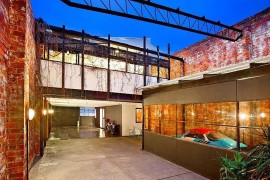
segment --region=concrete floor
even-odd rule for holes
[[[53,138],[48,141],[44,156],[33,166],[30,172],[30,180],[115,180],[155,180],[159,179],[174,180],[178,179],[189,180],[200,180],[204,178],[186,169],[176,165],[148,152],[140,150],[141,146],[141,138],[123,137],[111,137],[109,138],[100,138],[78,139],[61,140],[58,138]]]

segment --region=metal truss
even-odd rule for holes
[[[166,26],[174,28],[188,31],[204,35],[211,36],[222,39],[232,41],[237,41],[242,35],[242,30],[220,23],[220,21],[216,22],[205,18],[204,16],[202,17],[197,16],[181,11],[179,8],[175,9],[154,3],[150,2],[150,0],[60,0],[69,6],[87,10],[110,14],[148,22]]]

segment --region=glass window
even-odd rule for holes
[[[263,101],[256,101],[240,102],[239,105],[239,111],[240,131],[240,135],[241,141],[249,147],[253,147],[259,144],[259,143],[263,143],[265,142],[265,138],[263,138],[263,129],[267,129],[268,126],[270,126],[270,100],[265,100]]]
[[[81,107],[80,110],[80,116],[96,116],[96,109],[94,108],[87,108]]]

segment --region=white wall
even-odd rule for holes
[[[82,69],[80,65],[66,64],[65,65],[65,87],[68,89],[81,89],[81,69]]]
[[[62,86],[62,66],[61,62],[57,62],[41,60],[41,75],[42,85],[46,87],[50,87],[61,88]]]
[[[115,123],[120,125],[120,136],[122,132],[121,126],[122,128],[122,105],[115,105],[117,106],[112,106],[104,107],[105,109],[105,119],[110,119],[111,121],[115,121]]]
[[[89,67],[85,67],[85,90],[99,91],[103,92],[107,92],[107,71],[108,70],[104,69]]]
[[[129,136],[129,129],[132,129],[134,127],[137,129],[141,129],[142,127],[142,123],[136,123],[136,108],[142,108],[142,105],[128,105],[124,104],[123,106],[122,104],[122,136]]]
[[[114,71],[111,70],[111,81],[110,88],[111,92],[117,93],[130,94],[134,94],[141,95],[141,91],[137,89],[143,86],[143,75]],[[41,60],[41,65],[42,85],[45,87],[49,87],[62,88],[62,62],[53,61]],[[99,91],[103,92],[107,92],[107,69],[96,68],[85,66],[85,90]],[[65,88],[70,89],[81,89],[81,66],[73,64],[65,64]],[[156,83],[157,81],[156,77],[148,77],[147,75],[146,82],[147,80],[147,85],[151,85]]]

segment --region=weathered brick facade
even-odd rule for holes
[[[5,127],[9,124],[6,124],[7,116],[7,105],[6,107],[7,101],[7,73],[6,64],[8,60],[8,35],[9,31],[8,18],[9,1],[0,1],[0,54],[0,105],[0,176],[2,180],[6,175],[6,165],[7,161],[5,152],[6,150],[6,145],[7,141],[6,136],[6,129]]]
[[[0,179],[22,179],[26,178],[26,125],[28,108],[34,108],[40,111],[37,106],[36,98],[35,71],[36,62],[35,45],[35,24],[30,4],[30,0],[12,1],[8,0],[0,1],[0,75],[0,156]],[[29,122],[29,168],[34,157],[39,153],[39,117],[36,117],[33,121]]]
[[[265,57],[270,55],[270,8],[269,8],[259,13],[236,24],[235,27],[243,30],[243,37],[235,42],[228,41],[210,37],[204,40],[194,44],[174,54],[176,56],[183,57],[185,61],[185,75],[188,75],[232,64],[236,64],[240,62],[253,60],[254,59]],[[181,64],[178,62],[172,62],[171,77],[175,78],[180,76],[181,68]]]

